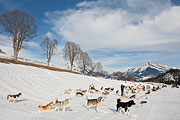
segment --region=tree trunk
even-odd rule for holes
[[[71,72],[72,70],[72,62],[71,64]]]
[[[84,64],[83,73],[85,76],[85,72],[86,70],[85,65]]]
[[[49,66],[49,60],[48,62],[48,68]]]
[[[14,47],[14,60],[17,61],[18,52]]]
[[[49,57],[47,63],[48,63],[48,67],[49,67],[50,59]]]

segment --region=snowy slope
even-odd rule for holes
[[[148,79],[148,78],[155,77],[165,72],[170,69],[172,68],[165,65],[157,64],[152,64],[148,62],[146,63],[140,67],[133,68],[129,69],[128,70],[126,73],[127,74],[132,74],[134,76],[135,80],[139,81]]]
[[[159,91],[152,94],[147,101],[149,103],[143,106],[138,103],[142,100],[147,100],[141,95],[145,93],[141,91],[137,100],[135,100],[136,106],[132,107],[130,112],[131,118],[127,116],[120,113],[115,113],[116,99],[121,97],[115,94],[115,92],[111,92],[109,96],[100,104],[98,113],[93,106],[89,111],[85,109],[86,103],[86,97],[76,97],[74,91],[69,95],[64,95],[64,90],[70,88],[74,90],[80,88],[84,89],[88,89],[88,87],[92,82],[98,90],[103,86],[106,87],[114,87],[116,90],[120,88],[120,84],[141,84],[139,83],[126,83],[121,81],[109,80],[87,76],[79,75],[70,73],[50,71],[45,69],[36,68],[28,66],[9,64],[0,63],[0,119],[3,120],[39,120],[96,120],[100,119],[105,120],[115,120],[119,119],[128,120],[151,120],[158,117],[158,120],[165,120],[167,119],[176,120],[180,118],[180,113],[179,115],[180,107],[180,93],[179,89],[165,88]],[[65,112],[59,111],[60,112],[50,111],[49,112],[45,111],[41,112],[37,110],[37,106],[40,104],[44,105],[50,102],[55,100],[57,96],[60,100],[64,100],[66,98],[70,98],[72,99],[68,105]],[[5,97],[9,94],[15,94],[19,93],[20,91],[23,95],[18,99],[16,103],[8,103]],[[72,109],[72,111],[68,110]]]

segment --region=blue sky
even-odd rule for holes
[[[123,71],[130,67],[136,67],[148,62],[163,64],[176,67],[180,67],[180,19],[180,0],[105,0],[34,0],[0,0],[0,13],[13,10],[15,9],[24,10],[34,16],[35,21],[38,26],[38,36],[27,43],[30,47],[27,49],[21,51],[19,56],[22,57],[31,58],[46,61],[39,46],[40,43],[44,38],[47,35],[58,40],[59,42],[58,50],[55,54],[52,60],[52,64],[63,66],[68,62],[63,60],[62,49],[66,41],[73,41],[77,43],[81,46],[82,50],[88,52],[91,58],[95,62],[101,61],[104,69],[110,72],[117,71]],[[12,55],[12,46],[11,42],[7,42],[8,37],[7,34],[0,34],[0,47],[7,53]]]

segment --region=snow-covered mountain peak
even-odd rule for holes
[[[140,69],[141,71],[146,70],[148,67],[153,66],[148,62],[144,64],[143,64],[141,68]]]
[[[167,65],[157,64],[153,64],[149,62],[148,62],[143,65],[142,66],[141,68],[140,66],[140,71],[143,71],[147,69],[147,68],[151,68],[156,69],[159,71],[164,72],[170,69],[172,67],[165,66]]]
[[[148,66],[152,64],[149,62],[146,63],[142,65],[144,66]]]
[[[157,76],[162,73],[163,73],[172,68],[173,67],[169,67],[165,65],[159,64],[153,64],[149,62],[148,62],[144,64],[140,67],[132,68],[127,71],[126,74],[132,74],[134,76],[135,80],[144,80],[144,78],[146,78],[150,76]]]

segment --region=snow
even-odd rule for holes
[[[156,92],[152,92],[152,94],[148,96],[148,100],[144,94],[145,92],[143,91],[139,93],[135,102],[137,104],[130,109],[130,113],[131,117],[120,113],[115,113],[116,107],[116,102],[117,98],[121,98],[119,95],[115,94],[115,91],[109,93],[111,94],[105,98],[99,106],[99,112],[95,112],[95,106],[91,107],[89,111],[85,108],[86,104],[86,97],[76,97],[74,92],[72,90],[71,94],[64,94],[64,90],[69,88],[73,90],[81,88],[86,90],[92,82],[98,90],[102,87],[112,87],[116,89],[114,90],[119,90],[121,84],[133,84],[137,86],[139,84],[145,84],[143,83],[132,83],[126,82],[93,77],[63,72],[59,72],[27,66],[22,65],[8,64],[0,63],[0,120],[33,120],[70,120],[96,120],[100,119],[105,120],[116,120],[120,119],[125,120],[151,120],[155,119],[160,120],[176,120],[180,118],[180,90],[177,88],[172,88],[170,87],[161,89]],[[66,112],[58,111],[38,111],[36,107],[40,104],[44,105],[52,101],[54,102],[57,96],[61,101],[67,98],[72,98],[66,109]],[[16,103],[8,103],[5,97],[9,94],[15,94],[19,93],[20,91],[23,95],[17,99]],[[93,95],[89,93],[87,97],[98,97],[100,94]],[[139,103],[143,100],[147,100],[147,104],[142,105]],[[123,101],[127,101],[126,99],[122,99]]]
[[[164,76],[166,81],[175,81],[174,77],[172,77],[174,76],[169,73],[166,73],[168,74],[164,74],[166,75]]]
[[[149,68],[157,69],[159,71],[164,72],[170,69],[171,68],[165,65],[157,64],[152,64],[148,62],[146,63],[140,68],[139,68],[141,73],[141,71],[145,71],[147,68],[151,67]]]
[[[142,80],[146,80],[155,76],[151,75],[148,75],[150,76],[143,76]]]
[[[133,67],[135,68],[131,68],[126,71],[129,72],[131,72],[129,73],[135,72],[140,68],[138,67]]]

